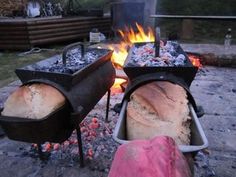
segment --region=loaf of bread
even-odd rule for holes
[[[36,84],[20,86],[17,90],[10,95],[4,104],[4,108],[2,112],[2,115],[12,117],[30,118],[33,119],[40,119],[46,116],[60,107],[65,104],[65,98],[58,90],[51,86],[44,84]]]
[[[186,91],[180,86],[169,82],[163,81],[156,81],[147,84],[136,89],[132,94],[129,101],[127,108],[127,117],[126,121],[127,125],[127,137],[129,140],[140,139],[149,139],[158,135],[164,135],[172,137],[176,142],[177,144],[182,145],[180,144],[188,145],[190,142],[190,122],[191,118],[189,112],[188,101]]]

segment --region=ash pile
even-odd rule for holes
[[[154,43],[147,43],[143,45],[139,46],[135,46],[134,50],[132,52],[132,56],[129,62],[129,66],[161,66],[184,66],[186,63],[186,56],[178,52],[178,48],[179,46],[176,42],[168,41],[167,42],[164,46],[164,43],[161,43],[159,56],[155,56],[155,48]]]
[[[80,70],[93,62],[99,58],[105,55],[107,53],[104,51],[100,51],[95,49],[86,51],[83,51],[80,49],[78,47],[67,52],[66,56],[66,60],[65,64],[62,57],[60,57],[50,65],[46,65],[42,66],[35,65],[33,66],[36,71],[53,72],[59,73],[63,73],[72,74],[79,70]]]

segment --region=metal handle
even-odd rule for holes
[[[78,46],[82,47],[81,48],[81,58],[83,58],[85,53],[85,46],[82,42],[79,42],[75,43],[68,45],[63,49],[62,56],[63,65],[66,65],[66,61],[67,59],[66,55],[68,51],[73,49]]]
[[[160,53],[160,29],[158,26],[155,30],[155,57],[159,57]]]

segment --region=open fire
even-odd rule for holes
[[[201,61],[200,63],[200,58],[196,57],[198,56],[192,54],[188,54],[188,56],[193,65],[198,67],[199,68],[203,67],[202,66]]]
[[[117,68],[122,68],[124,64],[124,62],[128,54],[128,50],[132,45],[133,43],[142,42],[153,42],[154,40],[154,34],[152,29],[150,28],[149,27],[147,32],[144,31],[143,27],[136,23],[136,26],[138,30],[138,32],[133,32],[135,31],[131,28],[128,28],[124,31],[120,30],[118,31],[122,38],[122,41],[116,47],[112,46],[108,47],[114,51],[111,59],[115,66],[119,67]]]
[[[146,31],[145,31],[143,27],[137,23],[136,22],[136,26],[138,31],[136,33],[133,28],[128,28],[128,27],[124,30],[118,30],[119,33],[122,39],[122,40],[119,44],[115,45],[110,45],[109,48],[110,49],[114,51],[112,55],[111,60],[114,66],[118,69],[122,69],[124,65],[124,63],[128,55],[128,52],[130,48],[134,43],[147,42],[154,42],[155,38],[154,33],[152,28],[148,27]],[[200,69],[202,66],[201,62],[200,64],[200,59],[196,56],[189,54],[189,58],[192,64]],[[113,90],[117,90],[115,92],[120,89],[120,85],[126,81],[124,80],[120,80],[116,79],[115,83],[112,88]],[[161,42],[160,46],[163,47],[165,42],[161,41],[159,41]]]

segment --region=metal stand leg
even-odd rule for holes
[[[76,128],[77,136],[79,150],[80,162],[80,166],[83,167],[84,167],[83,152],[82,142],[81,135],[80,127],[79,126]]]
[[[111,90],[109,89],[107,93],[108,93],[107,98],[106,112],[105,122],[108,122],[109,106],[110,102],[110,96]]]
[[[48,160],[50,156],[50,152],[44,152],[43,153],[41,144],[37,144],[38,148],[38,152],[40,160],[43,161],[47,161]]]
[[[44,155],[42,151],[42,149],[41,144],[37,144],[38,150],[38,152],[40,160],[45,160]]]

